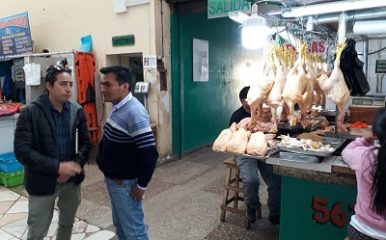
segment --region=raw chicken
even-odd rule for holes
[[[306,100],[312,92],[309,92],[311,87],[309,82],[303,65],[304,63],[304,56],[307,49],[306,43],[299,43],[297,48],[298,52],[298,58],[293,68],[289,72],[287,76],[287,80],[283,92],[283,99],[287,105],[289,112],[288,114],[290,126],[295,126],[297,122],[297,118],[295,114],[294,109],[296,102],[299,106],[301,111],[301,118],[303,127],[305,127],[305,117],[306,111],[308,107],[308,103]]]
[[[238,127],[237,123],[233,122],[230,127],[229,129],[233,132],[232,133],[236,132],[239,127]]]
[[[251,127],[253,127],[257,124],[258,120],[262,120],[264,112],[263,107],[263,103],[271,89],[273,85],[275,78],[275,71],[273,61],[273,50],[272,48],[265,58],[265,62],[263,70],[263,76],[250,86],[250,90],[248,91],[247,100],[251,110]]]
[[[265,156],[267,152],[267,142],[265,134],[262,132],[257,132],[252,134],[248,143],[247,148],[247,153],[253,155],[261,156]]]
[[[218,151],[225,152],[228,143],[231,139],[233,134],[231,130],[229,129],[224,129],[219,135],[216,139],[214,143],[213,142],[212,150],[214,151]]]
[[[302,101],[298,103],[301,111],[301,123],[304,129],[305,128],[306,128],[308,124],[306,120],[307,116],[307,113],[311,112],[313,101],[314,84],[316,81],[316,75],[311,65],[311,61],[307,61],[308,52],[306,52],[304,57],[305,61],[306,69],[305,67],[307,80],[306,83],[306,87],[302,95]]]
[[[344,76],[340,68],[340,60],[342,52],[347,45],[344,43],[338,43],[336,47],[336,58],[333,71],[331,73],[330,77],[323,75],[317,79],[321,88],[325,93],[328,98],[337,105],[338,112],[337,119],[337,124],[336,129],[340,132],[346,132],[347,130],[344,125],[344,117],[345,111],[344,109],[345,105],[349,99],[350,93],[348,88],[345,82]]]
[[[260,131],[265,132],[270,132],[274,127],[272,123],[273,122],[258,122],[255,127],[251,129],[252,132],[256,132]]]
[[[273,56],[276,69],[276,72],[273,86],[268,95],[266,101],[268,106],[270,106],[271,110],[271,115],[272,129],[270,129],[270,132],[275,133],[277,132],[277,109],[279,105],[283,106],[282,96],[283,90],[286,80],[287,70],[285,66],[280,60],[281,56],[279,55],[284,53],[282,51],[280,48],[275,48],[275,51]]]
[[[306,58],[305,65],[306,63],[306,69],[308,81],[309,81],[311,85],[310,90],[311,90],[311,94],[309,95],[309,99],[307,99],[307,101],[311,101],[307,104],[308,110],[307,108],[307,112],[310,112],[312,108],[313,103],[315,103],[319,102],[319,93],[320,92],[322,92],[322,91],[317,80],[318,75],[313,66],[311,59],[312,56],[309,53]],[[316,91],[318,90],[319,91],[318,93]]]
[[[270,122],[266,122],[260,121],[256,123],[255,127],[251,128],[251,118],[248,117],[243,119],[238,123],[237,128],[237,129],[241,129],[242,128],[248,131],[249,130],[253,132],[261,131],[264,132],[271,132],[269,131],[273,128],[273,124]]]
[[[314,99],[313,104],[325,105],[325,96],[323,91],[320,86],[318,81],[317,80],[322,74],[326,74],[326,72],[324,69],[322,56],[318,55],[314,55],[314,61],[312,67],[315,72],[314,86],[313,99]]]
[[[246,131],[245,129],[241,128],[234,133],[233,132],[231,140],[228,143],[226,147],[226,151],[229,152],[239,154],[244,154],[247,147],[249,137],[251,133],[249,132],[251,131]]]
[[[249,117],[242,119],[237,125],[237,129],[244,128],[242,129],[248,130],[251,122],[251,118]]]

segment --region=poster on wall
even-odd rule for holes
[[[155,55],[145,55],[147,56],[143,56],[143,68],[146,69],[156,69],[157,67],[157,59]]]
[[[207,82],[209,79],[209,44],[207,40],[195,39],[193,39],[193,81],[196,82]]]
[[[28,15],[27,11],[19,14],[0,19],[0,60],[4,60],[9,58],[14,55],[28,54],[33,53],[32,41],[29,22]]]

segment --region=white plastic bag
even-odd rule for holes
[[[28,64],[26,64],[23,68],[25,75],[26,85],[31,86],[37,86],[41,84],[41,68],[40,64],[32,63]]]

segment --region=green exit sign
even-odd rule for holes
[[[229,12],[241,11],[247,14],[251,13],[251,0],[208,0],[208,19],[224,17],[227,17]]]
[[[116,36],[112,37],[112,45],[113,47],[122,46],[127,46],[134,45],[135,43],[135,39],[134,35],[125,35],[123,36]]]

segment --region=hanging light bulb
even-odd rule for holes
[[[258,7],[256,2],[252,6],[252,15],[244,21],[242,28],[242,45],[247,48],[250,49],[257,49],[262,48],[266,45],[267,45],[269,41],[268,38],[268,31],[269,29],[266,24],[266,20],[265,18],[258,15]]]

